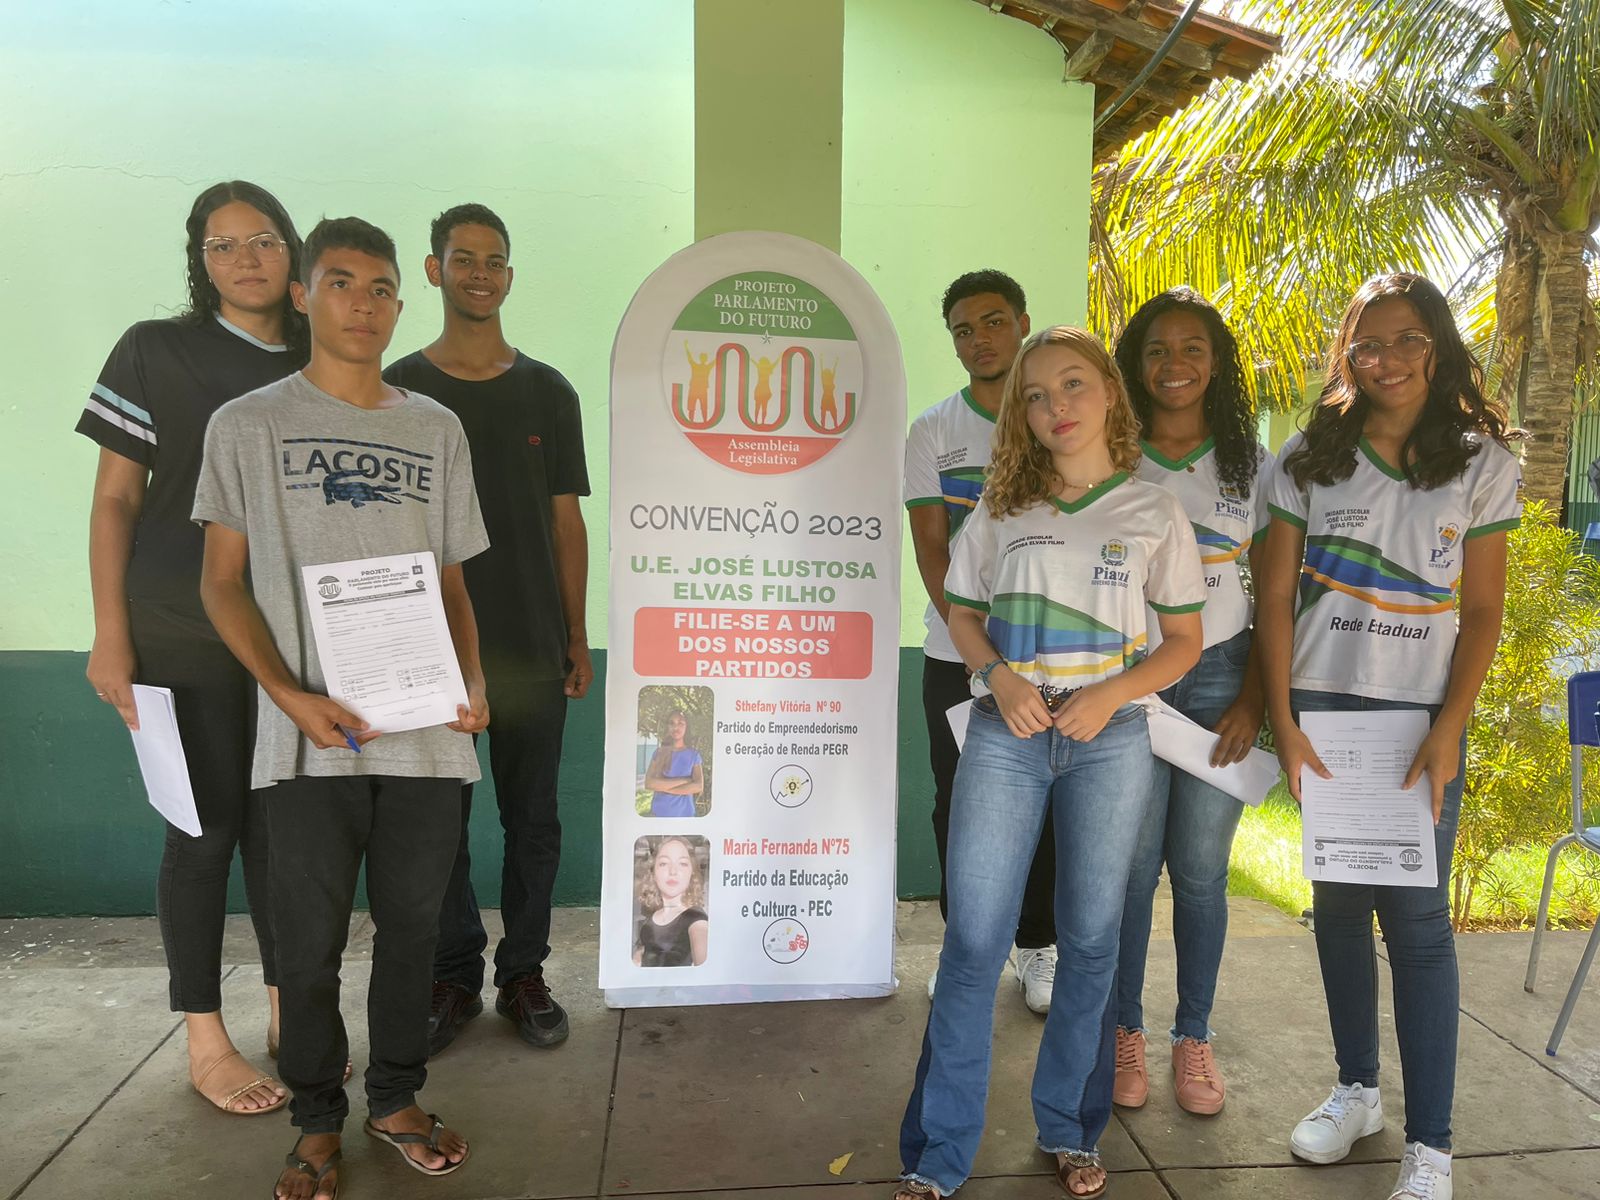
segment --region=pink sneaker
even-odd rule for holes
[[[1223,1108],[1225,1096],[1224,1083],[1216,1064],[1211,1044],[1186,1037],[1173,1044],[1172,1055],[1175,1096],[1180,1107],[1195,1115],[1214,1115]]]
[[[1119,1026],[1116,1031],[1115,1058],[1115,1072],[1113,1099],[1115,1105],[1127,1108],[1140,1108],[1146,1103],[1148,1096],[1148,1075],[1145,1052],[1146,1046],[1144,1033],[1138,1030],[1128,1031]]]

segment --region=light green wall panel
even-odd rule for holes
[[[663,0],[599,7],[546,0],[483,0],[465,7],[401,0],[162,3],[157,0],[60,0],[47,4],[7,3],[0,46],[0,135],[6,180],[0,190],[0,328],[4,328],[8,378],[0,402],[0,552],[0,648],[79,649],[92,639],[84,544],[95,447],[71,432],[77,412],[115,338],[130,322],[171,312],[183,302],[182,222],[195,193],[215,180],[242,175],[275,190],[304,232],[322,215],[361,214],[391,231],[399,244],[406,306],[391,352],[396,357],[433,339],[440,303],[421,273],[429,220],[450,204],[477,199],[497,209],[510,225],[518,280],[505,312],[510,337],[521,349],[565,371],[582,396],[594,497],[585,504],[593,543],[588,627],[604,637],[605,603],[608,360],[614,331],[638,283],[663,259],[693,239],[692,0]]]
[[[695,0],[695,239],[741,230],[770,230],[808,238],[837,252],[840,244],[840,147],[844,0]]]
[[[1027,294],[1034,325],[1082,322],[1086,310],[1092,87],[1064,82],[1060,46],[1033,27],[962,0],[851,0],[846,9],[843,220],[843,255],[871,282],[888,308],[900,335],[909,390],[908,419],[966,383],[941,319],[940,299],[949,282],[965,271],[991,266],[1016,276]],[[921,645],[924,599],[908,536],[905,541],[902,644]]]

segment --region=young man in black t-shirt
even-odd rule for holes
[[[585,628],[587,538],[578,498],[589,494],[578,396],[560,372],[513,349],[503,335],[499,311],[512,285],[508,233],[502,220],[482,204],[453,207],[434,220],[425,271],[444,300],[444,329],[436,342],[392,364],[383,375],[391,384],[421,391],[457,413],[465,429],[491,549],[466,563],[464,575],[478,621],[482,665],[494,706],[488,732],[491,767],[505,837],[501,905],[505,932],[495,952],[496,1007],[532,1046],[551,1047],[568,1037],[568,1016],[550,994],[542,971],[549,949],[551,899],[560,856],[557,781],[567,700],[583,698],[594,677]],[[441,913],[429,1031],[431,1053],[444,1049],[468,1020],[480,1013],[486,937],[471,884],[467,825],[472,787],[465,786],[459,849]]]

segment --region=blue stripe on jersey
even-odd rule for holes
[[[101,383],[95,383],[91,389],[91,394],[113,407],[143,423],[153,429],[155,424],[152,415],[144,409],[126,400]]]

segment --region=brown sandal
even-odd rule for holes
[[[1109,1177],[1096,1150],[1090,1152],[1067,1152],[1057,1160],[1056,1177],[1065,1194],[1073,1200],[1093,1200],[1106,1194]],[[1074,1191],[1069,1184],[1069,1178],[1074,1172],[1090,1168],[1099,1169],[1102,1173],[1102,1179],[1099,1187],[1091,1191],[1082,1192]]]
[[[892,1200],[942,1200],[942,1195],[937,1189],[930,1185],[914,1180],[901,1180],[897,1184]]]
[[[276,1083],[271,1075],[262,1074],[218,1100],[207,1095],[203,1089],[205,1082],[218,1066],[236,1057],[243,1060],[242,1054],[236,1049],[215,1059],[201,1074],[198,1080],[193,1081],[194,1090],[218,1109],[232,1115],[261,1115],[277,1111],[289,1102],[287,1091],[270,1105],[256,1108],[241,1108],[233,1106],[246,1094],[259,1087]]]

